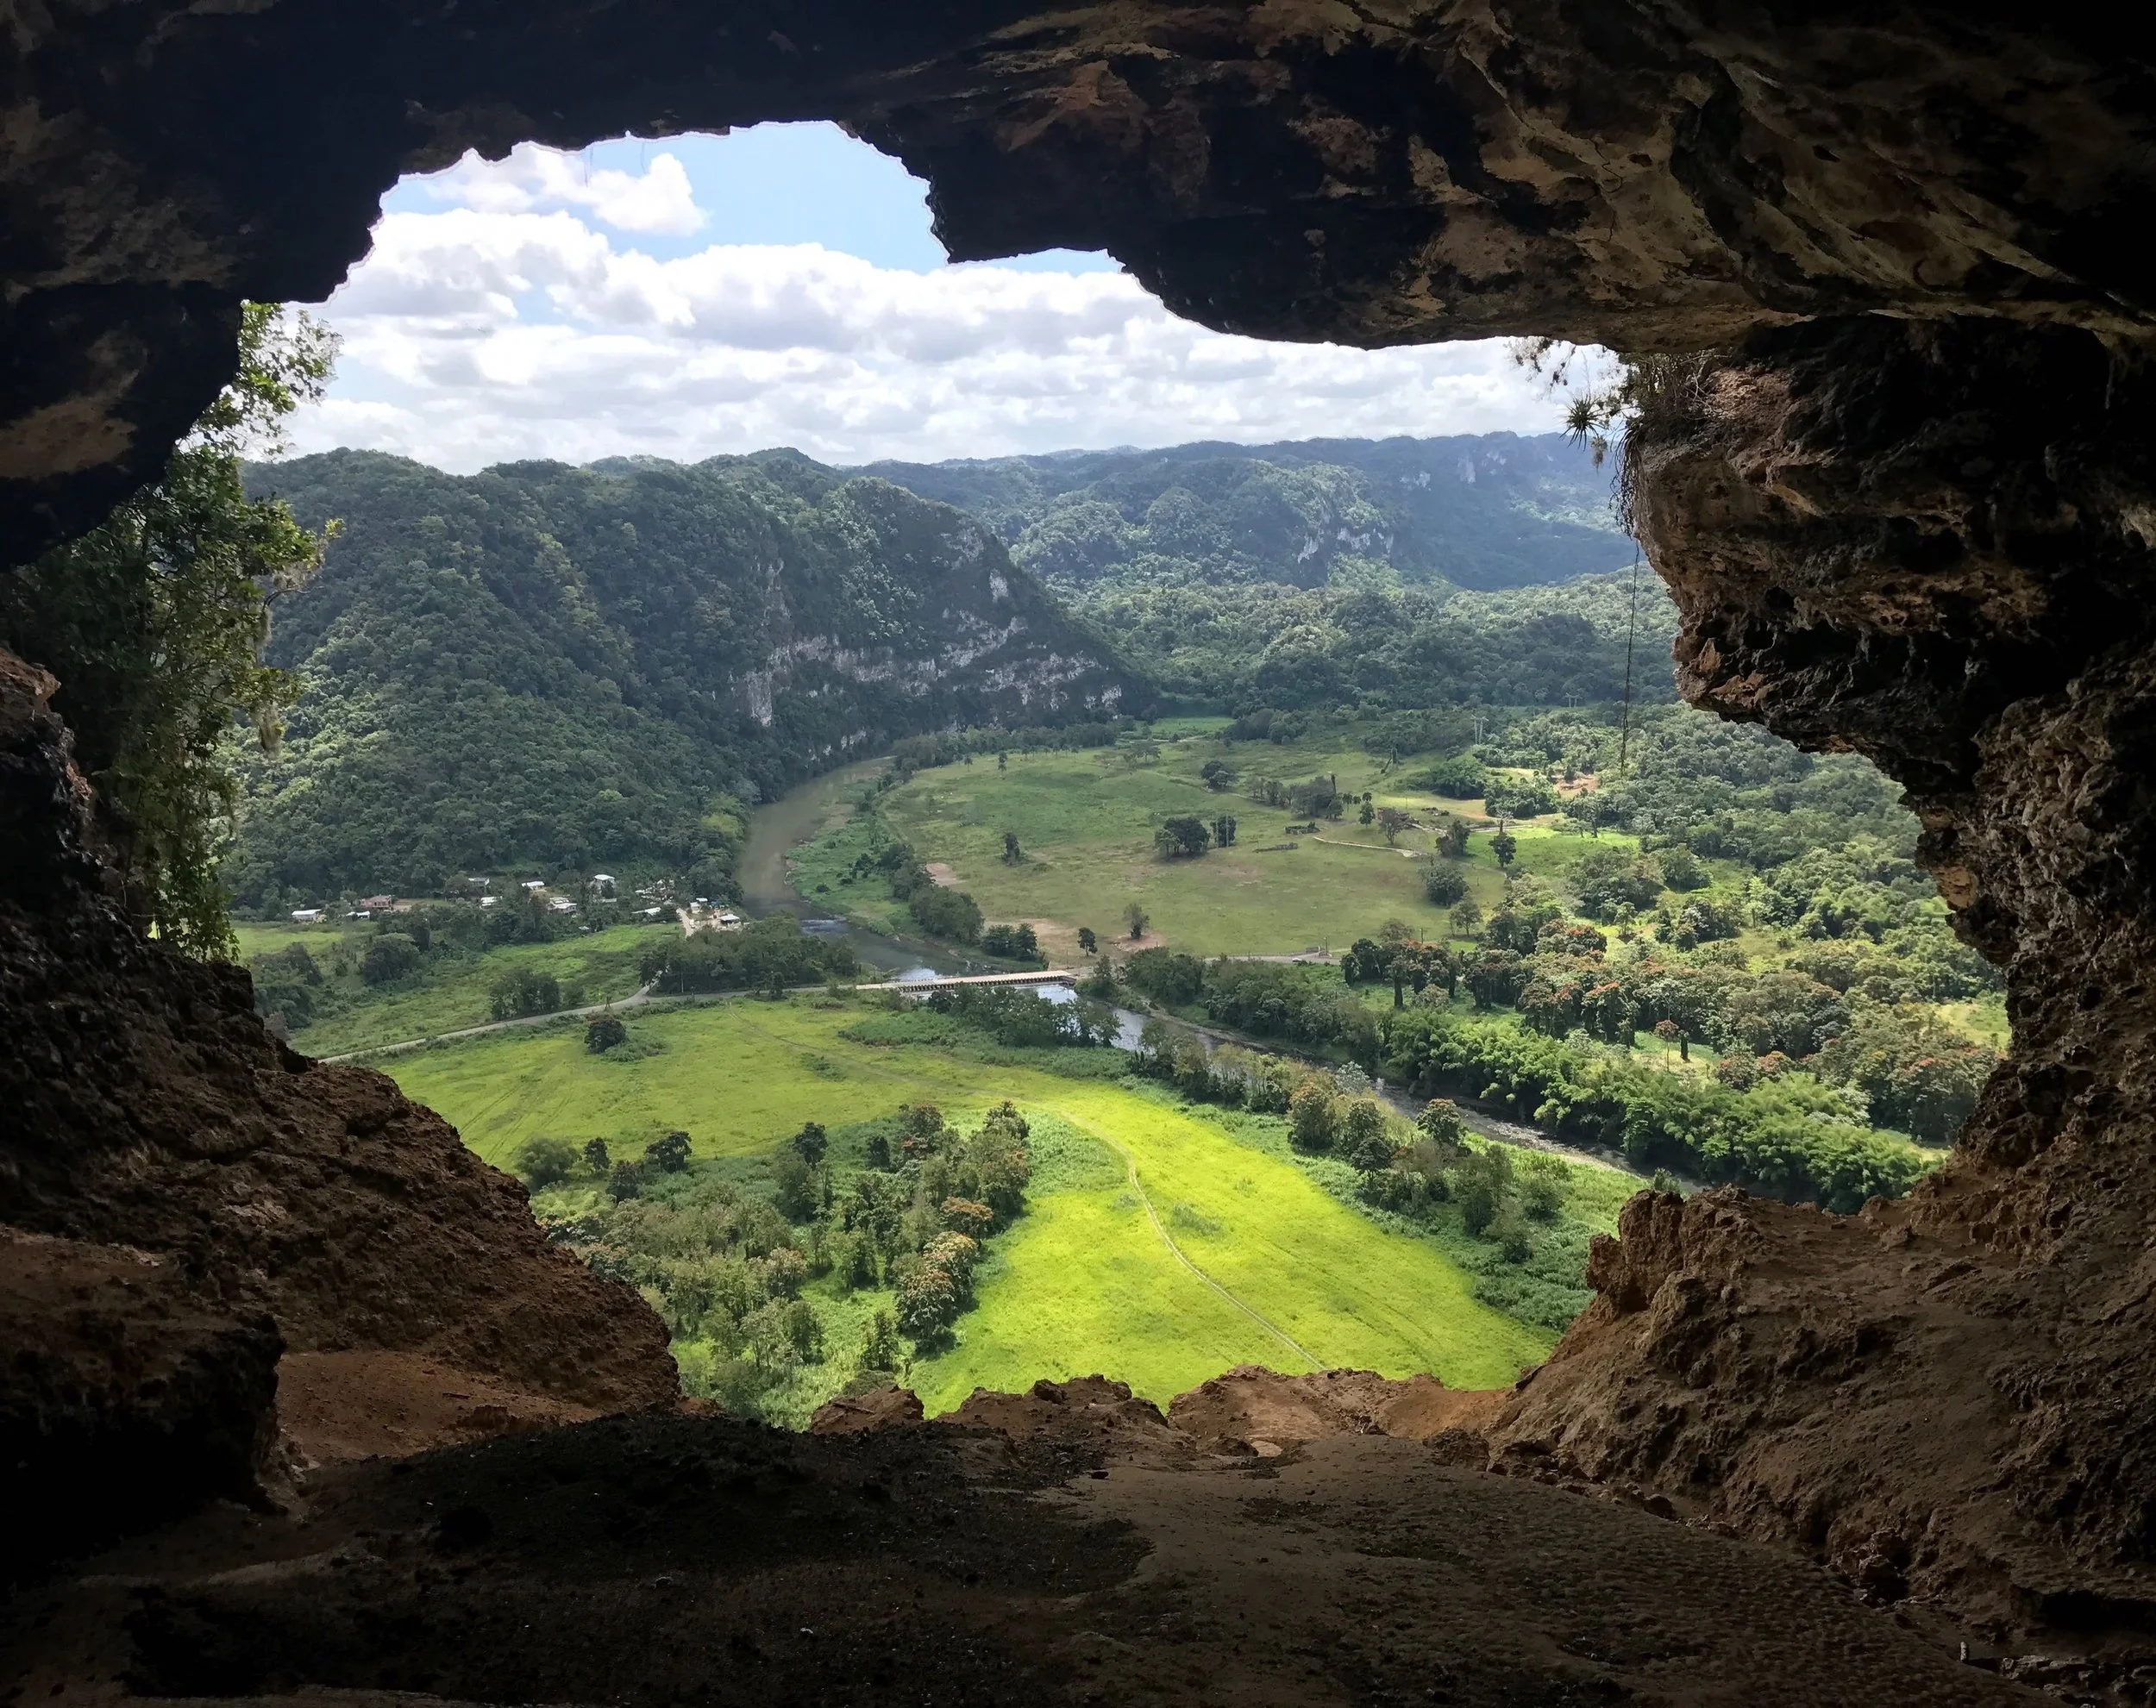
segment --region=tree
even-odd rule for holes
[[[1364,826],[1369,825],[1376,816],[1376,811],[1370,802],[1366,799],[1361,803],[1357,816],[1357,823]]]
[[[896,1374],[899,1367],[903,1355],[898,1335],[895,1319],[888,1311],[878,1311],[872,1318],[865,1333],[859,1364],[862,1371]]]
[[[779,1154],[771,1165],[774,1204],[790,1222],[805,1222],[813,1217],[817,1208],[814,1176],[811,1166],[799,1155],[788,1149]]]
[[[586,1167],[595,1175],[604,1177],[608,1173],[611,1166],[608,1144],[603,1137],[594,1137],[586,1142],[583,1148],[583,1157]]]
[[[1207,790],[1217,792],[1224,791],[1232,786],[1236,778],[1235,769],[1225,760],[1216,758],[1206,760],[1201,766],[1200,775]]]
[[[821,1123],[812,1120],[805,1123],[802,1128],[790,1142],[793,1150],[809,1167],[814,1168],[821,1166],[828,1148],[827,1131]]]
[[[1008,769],[1008,754],[1007,750],[999,750],[996,756],[1000,773]]]
[[[1003,848],[1002,860],[1005,864],[1015,865],[1022,862],[1024,858],[1019,838],[1015,831],[1007,829],[1002,833]]]
[[[608,1192],[612,1200],[617,1203],[641,1197],[643,1173],[642,1166],[635,1161],[622,1159],[614,1162],[608,1182]]]
[[[1313,1074],[1298,1085],[1289,1099],[1288,1116],[1292,1140],[1298,1148],[1319,1153],[1332,1148],[1337,1126],[1337,1098],[1321,1077]]]
[[[1395,1153],[1387,1126],[1384,1111],[1371,1098],[1358,1098],[1349,1103],[1339,1123],[1339,1144],[1345,1161],[1360,1171],[1371,1173],[1390,1167]]]
[[[1478,904],[1470,898],[1460,902],[1451,909],[1448,917],[1450,926],[1454,936],[1472,939],[1478,935],[1482,923],[1482,912]]]
[[[624,1042],[627,1035],[625,1025],[618,1017],[611,1013],[605,1013],[593,1017],[587,1026],[586,1035],[586,1048],[592,1054],[602,1054]]]
[[[1204,821],[1194,816],[1184,815],[1169,817],[1156,831],[1154,839],[1156,850],[1166,859],[1194,858],[1203,854],[1211,842],[1211,832]]]
[[[241,460],[283,449],[283,418],[323,391],[334,366],[336,335],[304,314],[251,303],[242,309],[236,374],[175,452],[160,479],[122,502],[98,528],[0,580],[0,642],[60,678],[54,707],[73,730],[76,760],[97,786],[112,835],[127,910],[144,929],[185,954],[230,959],[234,947],[217,864],[231,836],[239,791],[226,742],[236,720],[250,725],[263,750],[274,750],[301,685],[296,675],[260,663],[270,598],[309,579],[335,528],[310,535],[280,501],[247,499]]]
[[[675,1129],[652,1142],[646,1150],[646,1160],[662,1172],[674,1173],[684,1172],[688,1167],[692,1153],[692,1142],[689,1134],[682,1130]]]
[[[1080,927],[1077,933],[1077,940],[1081,951],[1089,957],[1097,954],[1098,942],[1095,934],[1089,927]]]
[[[1421,874],[1426,898],[1434,906],[1449,906],[1463,902],[1469,893],[1466,876],[1457,866],[1433,856],[1427,856],[1420,862]]]
[[[1456,1104],[1447,1098],[1431,1098],[1417,1117],[1417,1129],[1425,1140],[1438,1145],[1457,1148],[1463,1146],[1467,1129]]]
[[[1448,816],[1438,832],[1438,850],[1448,859],[1463,859],[1467,854],[1471,829],[1463,819]]]
[[[1216,845],[1224,848],[1233,845],[1237,833],[1237,820],[1232,815],[1223,815],[1212,821],[1212,831]]]
[[[1518,843],[1508,827],[1501,824],[1501,828],[1492,837],[1492,852],[1501,868],[1509,868],[1516,856]]]
[[[536,1191],[565,1181],[573,1173],[580,1154],[576,1147],[568,1139],[538,1136],[526,1142],[517,1153],[517,1173]]]
[[[1412,826],[1413,822],[1411,815],[1396,808],[1388,806],[1377,809],[1376,815],[1378,826],[1388,846],[1395,845],[1401,831]]]
[[[1129,928],[1129,936],[1131,941],[1137,941],[1144,937],[1149,921],[1149,914],[1141,904],[1134,901],[1126,904],[1123,913]]]

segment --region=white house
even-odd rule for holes
[[[742,917],[730,910],[722,910],[716,917],[716,923],[718,929],[727,931],[741,929],[744,923]]]
[[[487,895],[480,898],[479,904],[482,909],[490,908],[496,905],[499,898],[492,895]]]
[[[592,885],[605,893],[610,895],[614,892],[616,880],[611,874],[600,873],[592,874],[591,880]]]
[[[294,922],[303,923],[310,923],[318,922],[323,915],[323,910],[318,908],[293,910],[291,916]]]
[[[523,880],[521,886],[527,892],[536,892],[545,888],[544,880],[536,879],[529,880]]]

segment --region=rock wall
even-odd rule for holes
[[[664,1327],[627,1286],[599,1279],[540,1235],[519,1185],[473,1158],[447,1124],[373,1071],[310,1063],[262,1030],[243,971],[189,962],[141,939],[105,896],[89,792],[69,760],[66,732],[47,709],[53,679],[0,652],[0,1005],[9,1046],[0,1055],[0,1225],[47,1240],[10,1242],[0,1271],[24,1298],[59,1299],[47,1329],[9,1336],[9,1362],[0,1369],[0,1427],[9,1476],[46,1489],[109,1448],[123,1455],[115,1487],[154,1484],[138,1516],[156,1518],[176,1495],[230,1492],[271,1437],[279,1354],[384,1352],[429,1359],[589,1412],[650,1408],[679,1398]]]
[[[1681,604],[1680,680],[1696,703],[1816,746],[1856,747],[1905,783],[1926,827],[1921,851],[1966,936],[2006,968],[2015,1038],[1946,1169],[1906,1202],[1838,1219],[1715,1192],[1687,1203],[1643,1195],[1594,1260],[1597,1299],[1493,1432],[1507,1463],[1656,1486],[1708,1518],[1814,1548],[1881,1599],[1927,1597],[2049,1642],[2146,1658],[2156,1652],[2156,1462],[2144,1409],[2155,1384],[2156,1082],[2151,1082],[2156,810],[2148,789],[2156,729],[2156,535],[2147,373],[2082,333],[1874,321],[1774,332],[1683,377],[1638,435],[1632,487],[1645,544]]]
[[[852,0],[588,0],[422,7],[405,0],[292,0],[243,7],[60,0],[19,16],[0,56],[9,289],[0,306],[0,536],[11,557],[85,525],[157,464],[229,372],[239,299],[318,301],[364,251],[380,194],[401,174],[534,138],[558,145],[781,119],[837,117],[930,179],[939,232],[954,255],[974,259],[1061,244],[1112,250],[1181,314],[1262,335],[1378,343],[1502,332],[1561,334],[1639,349],[1724,342],[1759,324],[1877,310],[1926,316],[1973,311],[2140,337],[2151,326],[2150,278],[2114,234],[2145,226],[2156,198],[2147,19],[1984,3],[1776,7],[1760,0],[1408,0],[1358,9],[1328,0],[1041,8],[1021,0],[942,0],[897,9]]]

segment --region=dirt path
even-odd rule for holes
[[[1300,1357],[1306,1361],[1313,1371],[1322,1368],[1321,1361],[1276,1325],[1197,1266],[1167,1231],[1140,1179],[1135,1157],[1119,1140],[1058,1109],[1058,1116],[1107,1146],[1125,1162],[1127,1182],[1144,1209],[1156,1234],[1174,1257],[1191,1275]]]

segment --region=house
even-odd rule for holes
[[[565,913],[575,910],[578,904],[562,898],[552,898],[548,903],[548,909],[555,913]]]
[[[523,880],[521,886],[526,892],[536,892],[546,888],[544,879]]]
[[[662,907],[655,905],[639,910],[639,917],[655,920],[658,919],[664,910]]]
[[[479,904],[482,909],[490,908],[496,905],[499,898],[492,895],[486,895],[480,898]]]
[[[370,911],[389,911],[395,907],[395,898],[392,895],[385,894],[364,898],[359,904],[362,908]]]
[[[592,874],[591,880],[591,885],[604,894],[611,895],[614,892],[616,881],[611,874],[600,873]]]
[[[292,910],[291,917],[295,923],[311,923],[319,921],[323,916],[323,910],[319,908],[308,908]]]
[[[723,931],[736,930],[743,928],[744,922],[742,917],[730,910],[723,910],[717,914],[715,921],[718,929]]]

